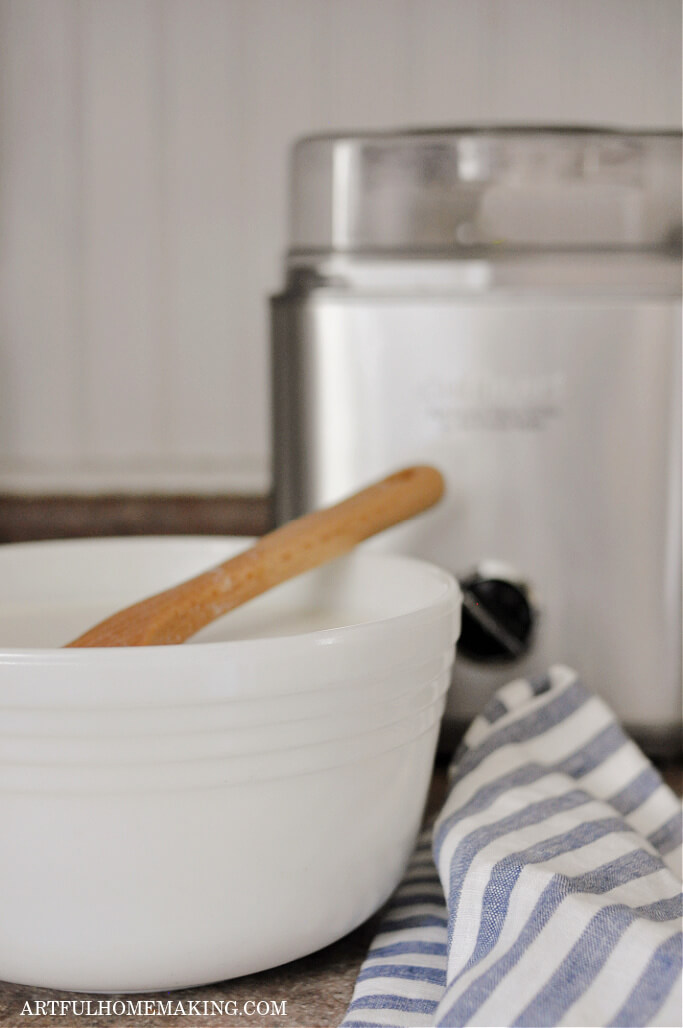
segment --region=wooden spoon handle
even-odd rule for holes
[[[69,644],[73,647],[104,647],[176,644],[183,642],[213,620],[280,583],[342,555],[367,538],[431,507],[443,495],[443,478],[436,469],[426,466],[416,466],[398,472],[331,507],[305,515],[264,536],[250,549],[183,583],[141,601],[109,617]]]

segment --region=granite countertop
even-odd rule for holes
[[[171,1025],[181,1028],[225,1028],[229,1025],[237,1028],[270,1026],[276,1028],[333,1028],[341,1022],[351,997],[358,970],[379,923],[381,911],[347,936],[320,951],[282,966],[259,973],[198,988],[136,996],[135,999],[181,1000],[187,1014],[147,1016],[143,1014],[132,1017],[115,1015],[87,1016],[62,1015],[56,1006],[52,1012],[29,1017],[21,1014],[27,1001],[35,1011],[36,1001],[85,1000],[89,998],[96,1004],[101,1000],[114,1000],[118,997],[67,993],[0,982],[0,1027],[11,1028],[29,1024],[42,1028],[72,1028],[148,1028]],[[446,778],[445,767],[436,766],[427,807],[427,816],[439,809],[445,796]],[[246,1015],[240,1012],[251,1001],[272,1001],[281,1008],[282,1001],[286,1004],[284,1013]],[[683,766],[676,764],[663,769],[664,777],[680,796],[683,791]],[[210,1012],[212,1001],[220,1001],[236,1013],[214,1015],[203,1012],[205,1000]],[[190,1001],[196,1001],[195,1014],[191,1013]]]

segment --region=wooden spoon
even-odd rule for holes
[[[72,647],[107,647],[176,644],[183,642],[215,619],[282,582],[342,555],[367,538],[429,508],[439,500],[444,490],[443,478],[437,470],[428,466],[415,466],[400,471],[333,506],[303,516],[264,536],[246,551],[183,583],[147,598],[105,619],[68,645]]]

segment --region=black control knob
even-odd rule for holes
[[[463,598],[461,635],[458,644],[458,653],[476,662],[512,662],[524,656],[532,645],[537,612],[533,601],[530,587],[509,568],[491,563],[483,564],[460,580]]]

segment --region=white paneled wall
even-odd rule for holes
[[[288,143],[305,132],[365,127],[473,122],[555,122],[680,127],[680,0],[0,0],[0,490],[143,489],[265,491],[269,484],[267,295],[278,285],[286,230],[286,163]]]

